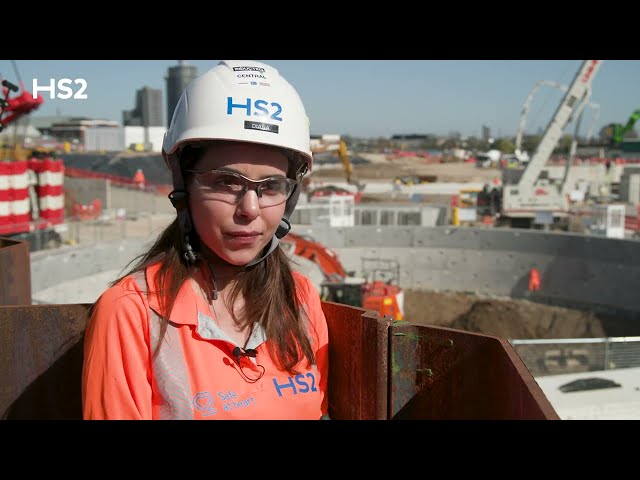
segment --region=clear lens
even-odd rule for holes
[[[275,206],[285,202],[291,194],[297,182],[291,178],[277,176],[255,181],[236,173],[217,170],[205,171],[189,171],[195,175],[195,180],[204,197],[208,199],[217,200],[232,204],[236,204],[240,202],[248,190],[255,190],[260,207],[266,207]]]

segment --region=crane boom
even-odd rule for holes
[[[562,135],[565,128],[575,114],[581,112],[585,103],[589,101],[591,85],[595,76],[601,65],[602,60],[585,60],[581,65],[545,130],[541,140],[516,185],[505,185],[503,189],[502,216],[508,218],[533,219],[542,211],[555,217],[566,216],[568,209],[568,200],[563,193],[563,185],[557,186],[549,182],[547,176],[541,174]]]
[[[566,126],[569,122],[575,110],[582,101],[590,88],[594,77],[598,70],[602,61],[598,60],[585,60],[569,87],[555,113],[547,127],[539,144],[519,181],[519,185],[529,185],[534,183],[558,143]]]

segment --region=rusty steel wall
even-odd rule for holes
[[[388,415],[388,381],[389,371],[388,330],[392,320],[386,318],[380,319],[376,312],[367,312],[361,309],[329,302],[322,302],[323,310],[327,319],[329,335],[329,414],[333,420],[354,419],[379,420],[386,419]]]
[[[30,249],[28,241],[17,241],[0,237],[0,306],[5,305],[31,305],[31,285],[30,262]]]
[[[0,419],[81,419],[81,376],[83,347],[82,342],[86,325],[88,305],[43,305],[39,306],[14,306],[0,307],[0,401]]]
[[[397,321],[390,330],[391,370],[390,417],[395,419],[518,420],[557,420],[559,417],[535,380],[508,342],[498,337],[441,327],[414,325]]]
[[[338,304],[322,302],[329,329],[329,350],[318,355],[329,355],[329,415],[336,420],[434,419],[558,419],[557,415],[535,381],[508,342],[500,338],[440,327],[416,326],[379,317],[376,313]],[[81,379],[83,356],[83,342],[89,304],[70,305],[0,306],[0,419],[81,419]]]

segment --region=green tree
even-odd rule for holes
[[[573,135],[569,133],[565,133],[558,142],[553,152],[555,154],[569,154],[571,144],[573,140]]]
[[[494,147],[504,153],[510,154],[514,153],[515,149],[514,143],[509,139],[507,138],[501,138],[494,142]]]

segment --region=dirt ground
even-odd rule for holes
[[[456,163],[432,164],[426,163],[425,159],[406,158],[389,161],[385,160],[379,156],[366,156],[365,159],[371,163],[361,163],[352,165],[352,177],[357,180],[391,180],[400,175],[416,174],[421,175],[437,175],[437,182],[490,182],[497,177],[501,177],[501,171],[493,168],[478,168],[472,163],[454,162]],[[344,182],[345,176],[344,171],[339,163],[334,166],[326,165],[314,170],[313,177],[319,180],[327,180],[336,179]]]
[[[493,335],[511,339],[568,338],[593,338],[611,336],[619,330],[615,320],[596,313],[540,304],[524,300],[504,298],[481,297],[466,293],[407,290],[405,294],[405,319],[412,323],[434,325]]]
[[[640,335],[640,331],[630,333],[628,322],[601,314],[507,298],[480,297],[465,293],[406,290],[405,295],[405,317],[409,322],[442,326],[498,336],[511,339],[556,338],[592,338],[608,336]],[[387,162],[382,155],[370,163],[353,165],[353,178],[364,181],[369,180],[383,181],[392,179],[399,175],[410,174],[436,175],[439,182],[490,182],[501,175],[500,170],[477,168],[474,164],[464,163],[428,164],[422,159],[400,159]],[[315,171],[313,175],[316,179],[326,181],[337,180],[344,181],[344,170],[336,164],[336,168],[324,167]],[[367,201],[382,200],[372,198]],[[432,199],[437,202],[443,199]]]

